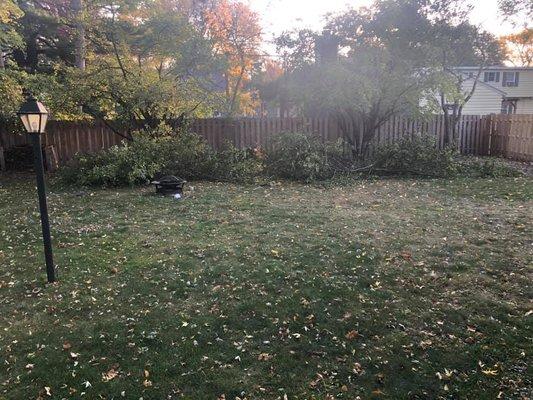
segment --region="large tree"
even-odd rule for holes
[[[356,53],[339,57],[338,61],[315,64],[304,68],[294,73],[290,79],[294,99],[298,100],[306,114],[326,113],[337,118],[344,138],[349,144],[354,156],[363,156],[379,128],[392,117],[399,114],[409,114],[421,112],[419,102],[430,82],[431,76],[422,71],[414,72],[412,64],[408,61],[398,59],[386,48],[379,46],[360,47]]]
[[[0,0],[2,7],[0,12],[0,45],[2,60],[7,59],[9,68],[1,79],[0,93],[14,99],[20,99],[23,87],[32,90],[48,104],[55,118],[82,118],[90,116],[103,119],[119,134],[131,140],[133,130],[154,130],[163,125],[184,123],[186,117],[194,115],[208,115],[224,106],[224,94],[219,84],[227,64],[215,50],[216,42],[209,38],[196,17],[204,14],[208,2],[181,0],[17,0]],[[211,0],[210,7],[219,3]]]
[[[85,111],[95,117],[106,121],[113,120],[115,124],[108,123],[117,133],[131,139],[133,130],[156,130],[162,125],[180,123],[193,114],[206,113],[220,105],[216,84],[217,71],[222,71],[223,63],[212,54],[212,46],[191,24],[178,2],[154,1],[150,2],[138,1],[100,1],[98,12],[86,32],[87,38],[91,43],[93,50],[87,57],[86,70],[70,71],[70,87]]]
[[[24,46],[13,50],[12,57],[19,67],[33,74],[41,72],[47,73],[51,72],[57,62],[74,65],[73,48],[73,38],[71,26],[67,23],[71,12],[70,0],[19,0],[18,4],[24,15],[20,18],[17,30],[23,38]]]
[[[501,64],[503,60],[501,49],[496,38],[492,35],[467,22],[463,22],[455,26],[443,23],[437,24],[431,32],[434,42],[428,53],[432,61],[429,66],[434,72],[439,82],[438,89],[438,103],[444,117],[445,144],[451,145],[458,140],[458,124],[464,107],[475,93],[481,75],[487,66]],[[477,67],[474,73],[470,76],[457,67],[461,66],[473,66]],[[466,85],[466,80],[471,80],[472,84]]]
[[[251,10],[249,6],[240,1],[220,0],[205,11],[204,18],[207,37],[213,42],[215,54],[225,57],[227,61],[227,68],[224,74],[224,86],[226,102],[224,113],[229,116],[240,114],[248,114],[254,112],[256,105],[249,85],[254,65],[260,58],[260,47],[262,34],[258,15]]]
[[[390,71],[390,76],[383,75],[384,80],[402,77],[408,82],[413,78],[424,77],[421,83],[427,84],[425,92],[416,87],[422,99],[422,94],[435,93],[428,97],[429,103],[420,102],[428,106],[433,105],[443,113],[446,127],[446,142],[451,144],[457,137],[456,127],[464,106],[474,93],[481,72],[486,65],[502,62],[499,45],[495,38],[468,22],[470,7],[460,0],[378,0],[369,8],[355,9],[330,17],[326,25],[326,30],[336,36],[348,59],[357,60],[359,64],[377,48],[387,55],[380,64],[376,61],[377,71]],[[469,77],[459,72],[456,67],[465,65],[478,66],[478,71],[473,75],[474,85],[465,93],[463,85]],[[283,41],[291,45],[285,47],[293,50],[292,55],[308,47],[303,39],[290,41],[282,37]],[[360,100],[361,93],[354,88],[350,91],[355,99],[347,104]],[[384,100],[377,100],[384,115],[390,115],[391,111],[382,107]],[[367,112],[375,113],[371,103],[366,103]],[[371,130],[364,134],[365,140],[371,140],[372,134]],[[362,119],[366,118],[359,110],[355,115]],[[405,93],[411,98],[413,91],[409,90]],[[331,99],[330,104],[340,104]],[[395,107],[392,113],[401,111]],[[391,87],[399,87],[392,82]],[[295,34],[290,37],[299,39]],[[399,104],[405,103],[400,99]]]

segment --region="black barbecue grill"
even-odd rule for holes
[[[184,185],[186,181],[180,178],[173,176],[164,176],[159,179],[151,183],[155,185],[156,193],[161,194],[169,195],[170,194],[182,194]]]

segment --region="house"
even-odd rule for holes
[[[517,67],[495,66],[484,68],[481,74],[476,88],[473,95],[463,108],[463,114],[467,114],[482,115],[495,113],[512,114],[533,114],[533,67]],[[478,67],[457,67],[457,71],[462,72],[466,77],[463,86],[464,93],[469,93],[475,80],[478,71]]]

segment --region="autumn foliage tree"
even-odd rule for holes
[[[167,133],[169,128],[182,126],[186,118],[198,115],[205,115],[220,104],[212,78],[224,65],[213,55],[210,44],[190,22],[180,3],[166,0],[142,1],[115,1],[99,0],[99,12],[91,12],[92,19],[86,31],[92,50],[87,57],[86,70],[71,69],[68,82],[73,94],[86,113],[103,120],[119,135],[132,139],[132,131],[144,130],[157,135]]]
[[[249,85],[254,65],[259,58],[259,50],[262,34],[258,15],[250,9],[248,5],[238,1],[222,0],[216,2],[204,12],[204,17],[207,37],[213,41],[214,53],[226,57],[228,67],[224,73],[224,86],[226,101],[224,113],[229,116],[239,114],[249,114],[253,112],[256,105],[252,91]]]
[[[501,43],[505,53],[507,60],[516,66],[527,67],[533,66],[533,28],[525,28],[525,29],[517,33],[501,37]]]
[[[23,42],[20,35],[13,26],[13,22],[22,17],[23,13],[16,3],[12,0],[0,0],[0,70],[5,68],[5,57],[4,53],[7,51],[12,51],[13,49],[22,47]]]

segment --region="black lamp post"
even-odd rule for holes
[[[47,277],[49,283],[56,281],[52,249],[50,230],[47,206],[42,152],[41,145],[41,136],[44,132],[48,117],[48,112],[42,103],[38,102],[34,97],[30,95],[17,113],[31,139],[33,147],[35,169],[37,177],[37,183],[44,247]]]

